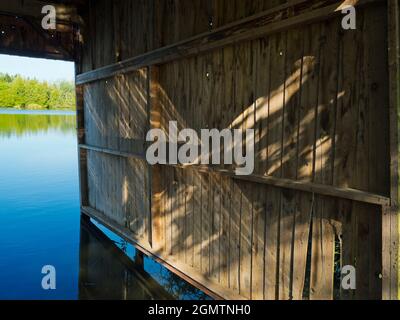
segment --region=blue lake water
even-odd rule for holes
[[[78,292],[79,251],[79,206],[77,154],[76,136],[73,127],[68,129],[58,126],[58,122],[52,122],[51,116],[42,114],[36,119],[37,115],[8,115],[3,113],[0,130],[0,253],[0,299],[76,299]],[[42,275],[41,270],[44,265],[54,265],[57,271],[57,291],[44,291],[41,286]],[[68,120],[71,125],[75,119],[67,119],[64,115],[59,121]],[[23,127],[25,121],[30,124]]]
[[[77,299],[82,296],[80,289],[88,284],[79,284],[79,273],[88,266],[80,266],[80,254],[87,251],[85,243],[81,243],[81,225],[80,221],[77,147],[75,128],[75,117],[69,112],[29,112],[4,110],[0,109],[0,270],[0,299]],[[178,278],[150,259],[145,258],[144,265],[145,273],[149,275],[174,298],[183,299],[208,299],[205,295]],[[41,270],[44,265],[53,265],[56,269],[57,289],[48,291],[44,290],[41,285],[43,276]],[[131,258],[135,257],[135,250],[121,239],[114,235],[102,226],[97,225],[109,238]],[[102,290],[100,297],[113,297],[111,289],[102,287],[101,267],[96,272],[97,291]],[[104,260],[106,255],[112,263],[116,263],[115,259],[110,257],[106,250],[98,250],[94,253],[90,253],[90,258],[97,259],[92,265]]]

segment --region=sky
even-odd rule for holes
[[[47,81],[51,82],[61,80],[65,80],[74,81],[74,62],[69,62],[45,59],[30,58],[0,54],[0,73],[7,73],[12,75],[19,74],[24,77],[35,78],[42,81]]]

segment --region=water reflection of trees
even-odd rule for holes
[[[72,115],[64,115],[34,114],[36,115],[28,114],[0,114],[0,136],[9,136],[13,135],[20,136],[44,133],[51,131],[59,131],[65,133],[75,133],[76,123],[76,117]]]

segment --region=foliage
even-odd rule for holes
[[[73,82],[62,81],[55,83],[48,83],[44,81],[39,81],[35,79],[27,79],[17,75],[13,76],[8,74],[0,74],[0,107],[24,109],[34,110],[39,109],[64,109],[75,110],[75,91]]]
[[[51,130],[57,130],[66,133],[75,133],[76,124],[76,120],[75,116],[65,115],[47,115],[39,114],[35,115],[15,114],[0,114],[0,137],[14,135],[19,136],[30,135],[42,132],[47,132]]]

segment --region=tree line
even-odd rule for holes
[[[38,109],[58,109],[75,110],[75,88],[73,82],[67,81],[61,81],[53,83],[49,83],[45,81],[41,81],[34,79],[24,78],[19,75],[0,74],[0,108],[13,108],[33,110]]]

